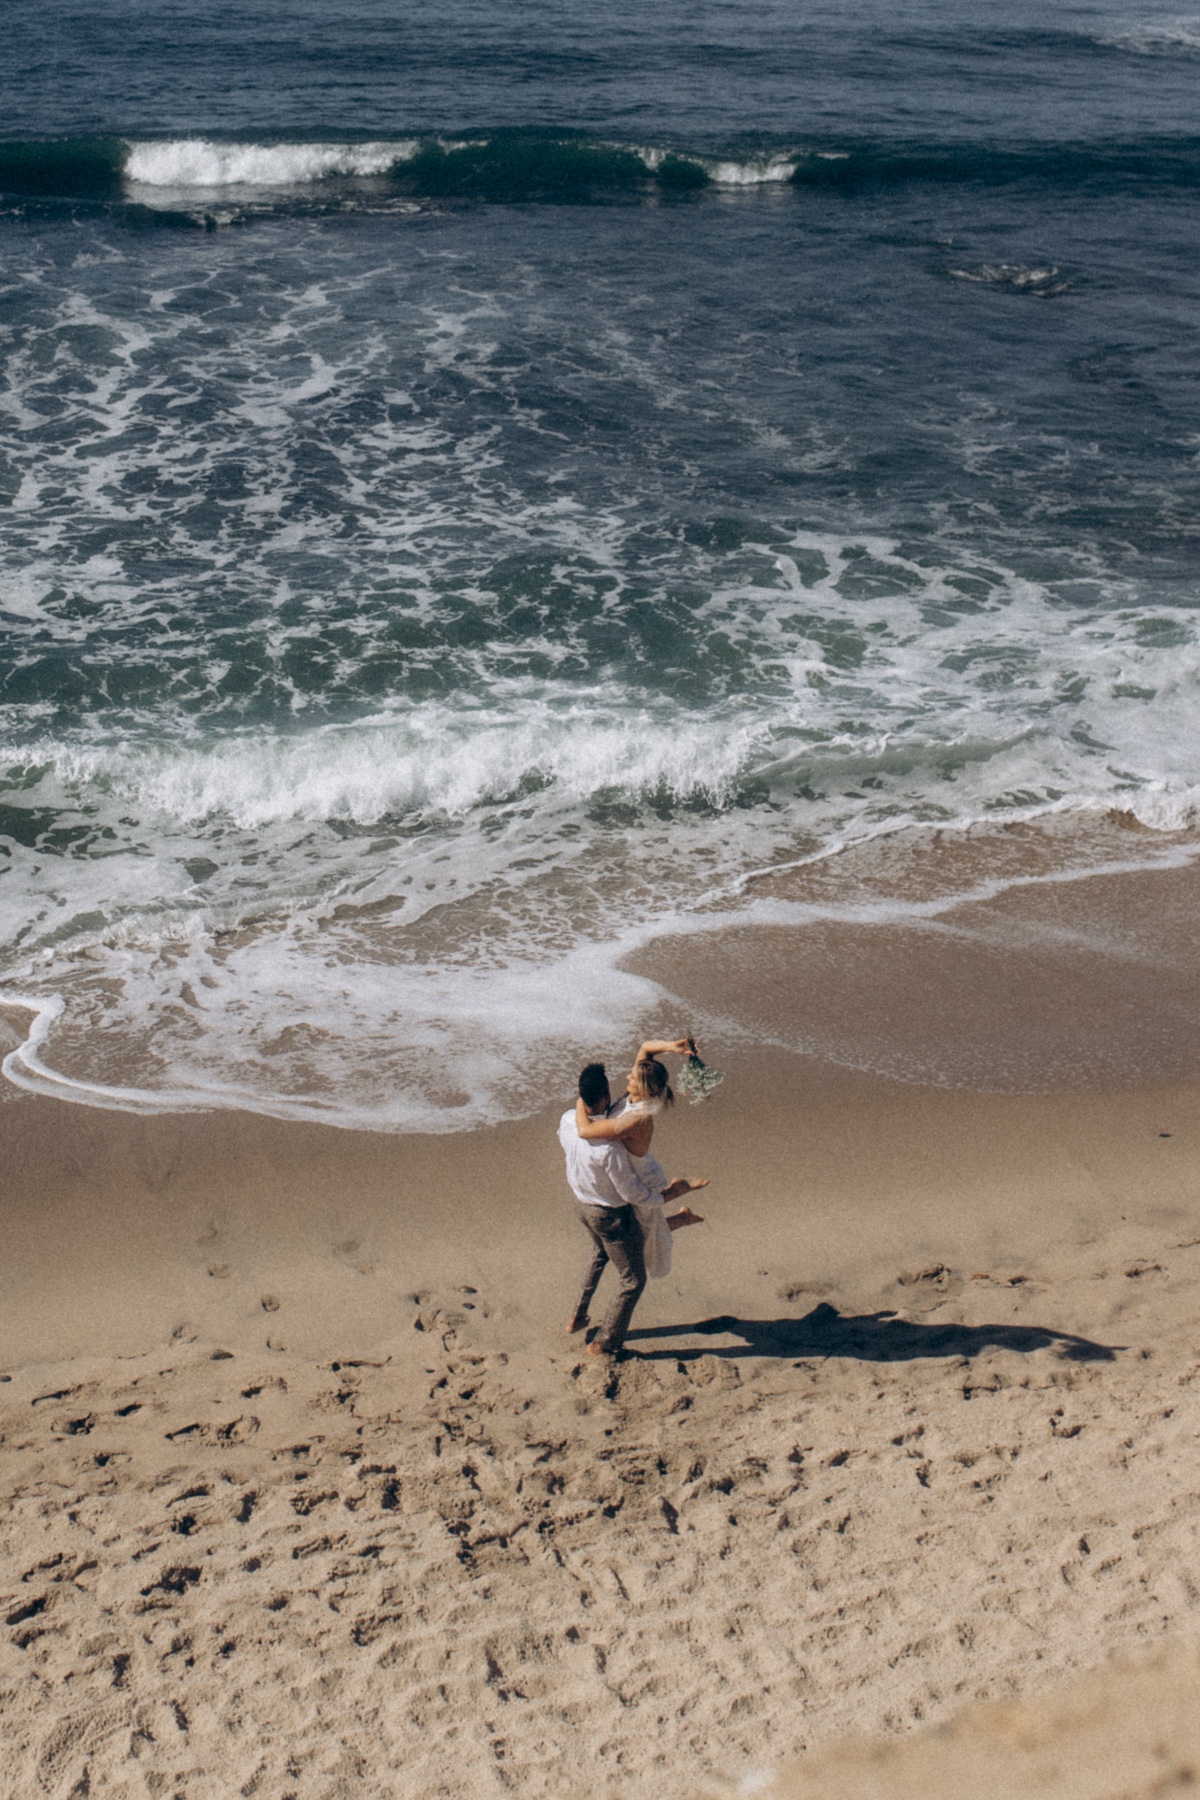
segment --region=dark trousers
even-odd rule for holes
[[[646,1285],[643,1233],[633,1206],[611,1208],[577,1202],[577,1213],[592,1241],[579,1298],[572,1323],[572,1329],[581,1328],[606,1264],[611,1261],[619,1277],[619,1288],[607,1315],[597,1334],[596,1343],[605,1351],[615,1355],[620,1351],[635,1307]]]

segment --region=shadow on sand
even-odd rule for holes
[[[754,1320],[724,1315],[684,1324],[630,1329],[627,1342],[637,1341],[637,1353],[640,1357],[686,1361],[700,1357],[853,1358],[866,1361],[885,1362],[941,1357],[971,1357],[989,1349],[1004,1349],[1023,1354],[1055,1347],[1063,1358],[1076,1361],[1112,1361],[1124,1345],[1107,1346],[1052,1328],[1000,1324],[978,1325],[913,1323],[888,1312],[843,1316],[831,1304],[821,1303],[803,1317]],[[695,1336],[735,1335],[745,1340],[739,1345],[642,1349],[647,1340]]]

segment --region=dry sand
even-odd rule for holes
[[[1167,1800],[1192,1794],[1200,1774],[1200,1644],[1168,1643],[1136,1657],[1117,1657],[1103,1668],[1055,1685],[1046,1696],[972,1707],[945,1726],[900,1738],[839,1743],[789,1767],[756,1792],[760,1800],[960,1800],[967,1794],[974,1800]]]
[[[885,1008],[896,1056],[945,1039],[929,1008],[952,991],[975,1088],[917,1085],[752,1043],[816,1012],[811,936],[660,952],[656,965],[690,1020],[724,1017],[727,1084],[707,1107],[676,1113],[655,1145],[668,1167],[709,1171],[708,1223],[677,1240],[675,1274],[647,1290],[625,1364],[607,1370],[561,1335],[584,1239],[565,1200],[552,1106],[540,1118],[461,1138],[387,1140],[228,1115],[142,1120],[18,1097],[0,1107],[7,1185],[0,1295],[0,1705],[4,1795],[296,1799],[678,1794],[768,1768],[848,1732],[902,1732],[1200,1622],[1200,1063],[1181,1024],[1187,981],[1163,981],[1160,950],[1125,961],[1099,1030],[1138,1064],[1096,1090],[1094,1019],[1071,1013],[1082,958],[1104,966],[1095,918],[1139,916],[1155,889],[1071,891],[1036,959],[1016,954],[992,914],[934,936],[876,933],[868,944],[820,947]],[[1047,1093],[1004,1093],[1006,1057],[975,1054],[990,1032],[1026,1047]],[[853,1046],[872,1037],[852,1005],[828,1014]],[[1162,1032],[1126,1029],[1152,993]],[[757,998],[748,975],[769,953],[773,975]],[[1064,1074],[1072,1043],[1094,1061]]]

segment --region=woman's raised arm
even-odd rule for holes
[[[687,1036],[674,1041],[658,1040],[648,1040],[642,1043],[638,1051],[636,1061],[640,1062],[663,1053],[685,1054],[689,1052],[692,1041]]]
[[[579,1135],[587,1141],[618,1141],[631,1133],[640,1124],[644,1123],[642,1115],[632,1112],[625,1112],[613,1118],[594,1119],[590,1116],[582,1099],[578,1099],[576,1105],[576,1127]]]

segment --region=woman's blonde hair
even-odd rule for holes
[[[639,1061],[634,1065],[633,1074],[638,1091],[638,1098],[644,1101],[660,1099],[668,1106],[674,1104],[674,1095],[669,1083],[666,1067],[655,1058],[649,1057]]]

